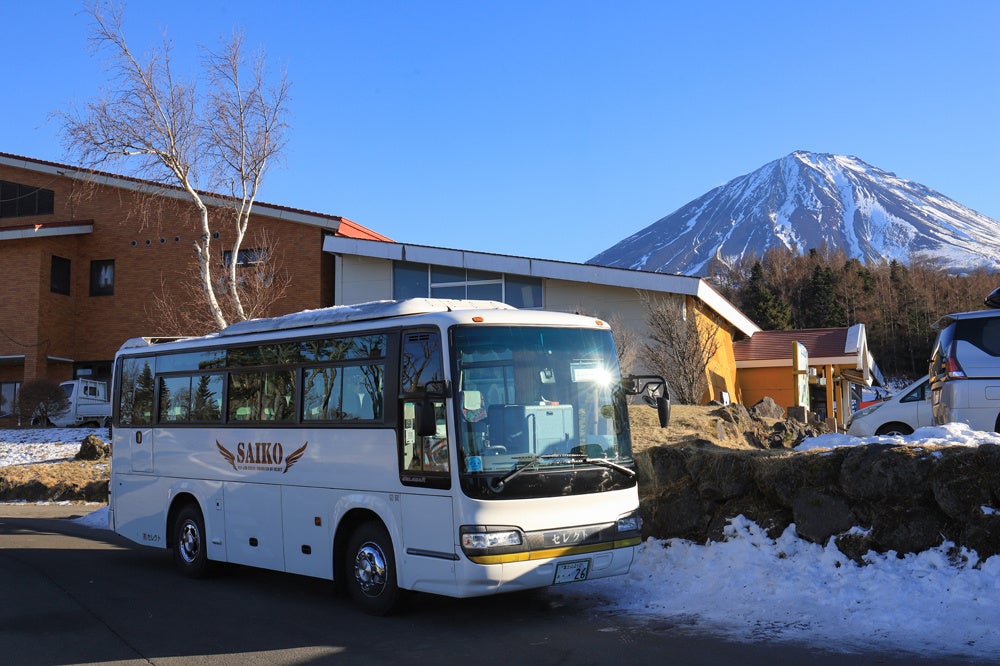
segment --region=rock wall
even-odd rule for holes
[[[869,550],[902,554],[921,551],[949,541],[977,552],[981,560],[1000,552],[1000,446],[960,447],[918,447],[875,444],[798,453],[772,450],[731,450],[696,442],[691,445],[653,447],[636,454],[645,535],[663,539],[678,537],[701,543],[722,538],[722,531],[729,519],[742,514],[777,536],[793,523],[800,538],[825,545],[833,537],[840,550],[857,561]]]

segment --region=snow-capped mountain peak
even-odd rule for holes
[[[713,258],[728,263],[751,253],[761,257],[767,249],[780,245],[801,253],[816,248],[842,249],[848,256],[868,261],[894,259],[907,263],[914,253],[938,257],[946,268],[957,272],[981,267],[1000,271],[1000,224],[924,186],[868,164],[856,157],[797,151],[712,190],[590,259],[587,263],[687,275],[707,275]]]

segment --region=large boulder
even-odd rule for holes
[[[785,410],[780,406],[770,397],[765,397],[750,408],[749,412],[752,417],[759,419],[767,418],[772,419],[783,419],[785,415]]]
[[[89,435],[81,442],[81,447],[75,459],[80,460],[87,460],[91,461],[107,459],[110,455],[110,446],[95,435]]]

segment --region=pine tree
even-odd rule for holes
[[[805,302],[806,309],[805,320],[807,328],[820,328],[846,326],[846,318],[843,310],[836,300],[837,276],[829,266],[819,263],[815,267],[808,284],[808,297]]]
[[[786,330],[790,328],[791,316],[790,309],[786,303],[780,300],[764,279],[762,264],[758,261],[752,265],[750,277],[741,295],[741,303],[744,313],[764,330]]]

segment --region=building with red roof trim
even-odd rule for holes
[[[0,414],[9,413],[14,393],[23,381],[44,377],[59,381],[80,377],[110,379],[113,355],[124,340],[141,335],[160,336],[206,332],[173,330],[158,314],[158,299],[193,303],[191,280],[196,263],[192,242],[202,233],[185,191],[145,180],[0,152],[0,257],[5,277],[0,293]],[[289,288],[266,314],[270,316],[334,305],[334,258],[322,249],[327,236],[388,242],[392,239],[343,217],[261,202],[255,203],[248,235],[242,245],[241,257],[257,257],[266,252],[287,275]],[[234,240],[222,196],[205,192],[205,200],[212,208],[214,267],[221,277]]]
[[[794,404],[793,348],[796,343],[801,343],[807,351],[810,371],[810,386],[811,410],[822,417],[835,417],[840,424],[845,424],[850,414],[853,386],[883,384],[881,373],[868,349],[865,324],[857,324],[851,327],[769,331],[761,331],[748,338],[734,342],[733,349],[739,383],[745,404],[754,404],[767,395],[787,409]]]

